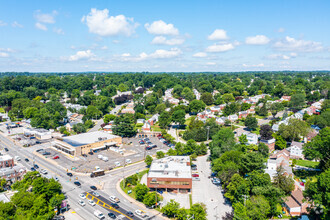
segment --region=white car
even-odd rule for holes
[[[21,161],[21,158],[19,156],[15,156],[15,158],[17,161]]]
[[[107,156],[106,158],[105,156],[101,159],[106,162],[109,160]]]
[[[136,210],[135,213],[137,215],[143,217],[143,218],[148,217],[148,214],[142,210]]]
[[[132,163],[131,159],[126,159],[126,164],[128,164]]]
[[[103,159],[103,155],[98,155],[98,157],[97,155],[98,159]]]
[[[84,201],[83,200],[79,200],[78,203],[80,206],[85,206],[86,205]]]
[[[120,201],[118,197],[114,196],[110,196],[109,199],[111,202],[115,203],[119,203]]]
[[[88,202],[91,206],[95,206],[97,204],[92,200],[88,200]]]
[[[99,197],[101,195],[97,192],[95,191],[91,193],[96,197]]]
[[[43,174],[47,174],[48,173],[47,170],[43,169],[42,169],[39,171]]]
[[[95,216],[99,219],[105,219],[105,218],[104,214],[100,211],[99,210],[95,210],[94,213]]]
[[[118,162],[115,162],[115,164],[118,168],[120,166],[120,162],[116,161]]]
[[[123,215],[119,215],[118,214],[117,219],[121,220],[125,218],[125,216]]]
[[[82,194],[81,194],[78,196],[82,199],[86,199],[86,195]]]

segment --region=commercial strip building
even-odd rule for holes
[[[174,191],[186,192],[190,192],[192,185],[192,176],[191,171],[190,160],[189,156],[171,156],[160,159],[154,160],[151,165],[149,171],[147,178],[147,186],[152,189],[162,189]]]
[[[64,137],[64,138],[53,141],[52,146],[59,150],[64,152],[73,156],[79,156],[83,154],[87,154],[89,152],[94,152],[107,149],[113,146],[118,146],[122,145],[122,137],[110,134],[105,132],[99,131],[94,131],[96,132],[85,133],[72,136]]]
[[[52,138],[51,133],[50,131],[42,128],[24,128],[23,131],[25,136],[33,136],[37,138],[38,139],[44,140],[46,139],[50,139]]]

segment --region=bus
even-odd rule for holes
[[[105,175],[105,174],[104,170],[95,170],[97,171],[93,171],[90,175],[91,178]]]

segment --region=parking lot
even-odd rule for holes
[[[73,170],[78,172],[89,173],[93,171],[98,167],[106,171],[114,168],[117,166],[122,166],[126,164],[134,163],[142,160],[148,155],[155,155],[157,151],[162,151],[167,152],[169,147],[165,144],[161,143],[157,137],[151,137],[149,138],[152,143],[157,145],[157,147],[150,150],[145,150],[146,144],[139,144],[139,138],[123,138],[123,145],[121,148],[117,148],[113,150],[109,149],[96,152],[93,155],[87,154],[83,156],[79,156],[74,158],[59,151],[54,148],[52,148],[50,143],[48,144],[35,145],[33,148],[39,149],[41,148],[50,153],[49,155],[42,155],[42,152],[36,153],[39,157],[43,157],[51,159],[59,165],[69,170]],[[107,162],[99,158],[100,154],[101,155],[108,158]],[[35,148],[38,146],[43,146],[41,147]],[[52,159],[56,157],[58,159]]]

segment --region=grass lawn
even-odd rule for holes
[[[255,131],[251,131],[251,132],[256,134],[259,135],[260,133],[260,127],[258,127]]]
[[[319,162],[312,161],[306,160],[297,160],[297,163],[295,164],[302,166],[312,168],[318,168],[319,164]]]
[[[300,170],[296,170],[298,171],[293,171],[295,178],[299,178],[301,180],[305,179],[306,181],[308,180],[312,182],[316,182],[317,181],[316,176],[320,174],[320,172],[316,171],[312,171]]]
[[[186,120],[184,124],[188,126],[192,119],[192,117],[190,117],[187,119]]]
[[[128,186],[124,187],[124,183],[125,182],[121,181],[120,186],[122,190],[131,197],[135,199],[136,199],[136,195],[134,190],[134,186]],[[138,173],[137,175],[138,177],[138,182],[140,182],[143,175],[147,173],[150,170],[148,169],[147,169],[143,171]],[[128,190],[129,192],[131,189],[131,192],[132,193],[128,194]]]
[[[152,131],[160,132],[163,130],[157,125],[152,125],[151,128]]]
[[[246,126],[245,125],[243,121],[241,121],[237,124],[239,125],[242,126]]]

